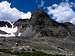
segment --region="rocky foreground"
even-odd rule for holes
[[[14,34],[18,34],[19,32],[22,33],[21,36],[17,37],[19,36],[13,37],[6,37],[8,38],[4,37],[0,37],[0,49],[4,49],[6,50],[7,48],[10,52],[14,53],[12,52],[20,52],[25,51],[29,52],[36,51],[40,51],[44,52],[48,54],[54,54],[52,55],[57,54],[59,54],[67,56],[75,56],[75,26],[73,24],[69,23],[58,23],[50,18],[46,13],[40,10],[34,12],[33,11],[32,16],[30,20],[28,19],[23,19],[25,20],[20,19],[14,23],[15,24],[13,25],[18,27],[18,32]],[[3,52],[4,51],[0,51],[2,55]],[[9,54],[10,56],[13,54]],[[8,54],[6,55],[8,56]]]

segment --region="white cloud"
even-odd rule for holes
[[[10,7],[11,3],[9,3],[6,1],[2,1],[0,4],[0,20],[5,21],[3,20],[15,21],[19,19],[19,18],[28,19],[26,18],[30,19],[31,15],[32,14],[27,14],[32,12],[25,13],[20,11],[14,7],[15,8],[12,8]],[[22,16],[23,16],[23,17],[22,18]]]
[[[31,12],[28,12],[20,17],[23,19],[27,19],[26,18],[30,19],[31,17]]]
[[[60,23],[69,22],[75,25],[75,13],[72,8],[71,4],[63,2],[61,3],[58,5],[59,4],[54,4],[51,6],[47,7],[48,11],[49,16],[50,15],[53,15],[52,19],[53,18],[55,20]]]

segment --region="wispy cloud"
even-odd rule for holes
[[[36,0],[37,6],[39,8],[40,8],[44,7],[45,1],[43,0]]]

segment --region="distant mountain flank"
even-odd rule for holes
[[[30,19],[20,19],[13,24],[13,27],[17,27],[19,29],[13,28],[17,30],[17,32],[13,33],[16,35],[14,36],[13,34],[9,35],[9,38],[4,39],[0,39],[1,40],[0,44],[1,43],[0,47],[3,48],[9,48],[9,47],[15,51],[12,52],[19,52],[23,50],[24,51],[28,50],[29,51],[32,47],[34,50],[35,51],[36,50],[48,53],[49,54],[58,54],[67,55],[68,53],[68,56],[72,55],[75,56],[75,25],[72,24],[68,22],[64,23],[59,23],[55,21],[50,17],[47,15],[47,13],[41,10],[37,10],[33,12],[32,11],[32,15]],[[8,34],[6,32],[2,31],[0,31],[0,34]],[[2,25],[9,25],[3,22],[4,24]],[[14,30],[13,29],[9,27],[9,29],[10,29]],[[23,47],[26,47],[27,45],[27,49]],[[13,36],[11,39],[11,35]],[[13,30],[12,32],[14,32]],[[3,36],[5,35],[1,35]],[[13,48],[14,47],[16,48]]]

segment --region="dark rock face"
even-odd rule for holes
[[[75,37],[75,26],[73,24],[66,22],[68,23],[63,23],[70,29],[68,30],[72,33],[70,34]]]
[[[52,36],[50,35],[57,36],[61,36],[63,33],[63,37],[68,34],[66,28],[64,24],[58,23],[50,18],[45,12],[41,11],[37,11],[32,14],[32,18],[30,20],[30,25],[32,25],[33,29],[37,31],[35,32],[39,32],[44,36]]]
[[[40,11],[37,11],[32,14],[32,18],[30,20],[30,25],[32,25],[32,27],[38,31],[42,30],[44,28],[48,26],[46,25],[50,23],[49,22],[48,18],[50,18],[46,15],[45,14],[45,13]]]
[[[5,32],[0,30],[0,34],[8,34]]]
[[[7,25],[10,29],[12,27],[10,23],[8,23],[10,22],[0,21],[0,27],[6,26]]]

